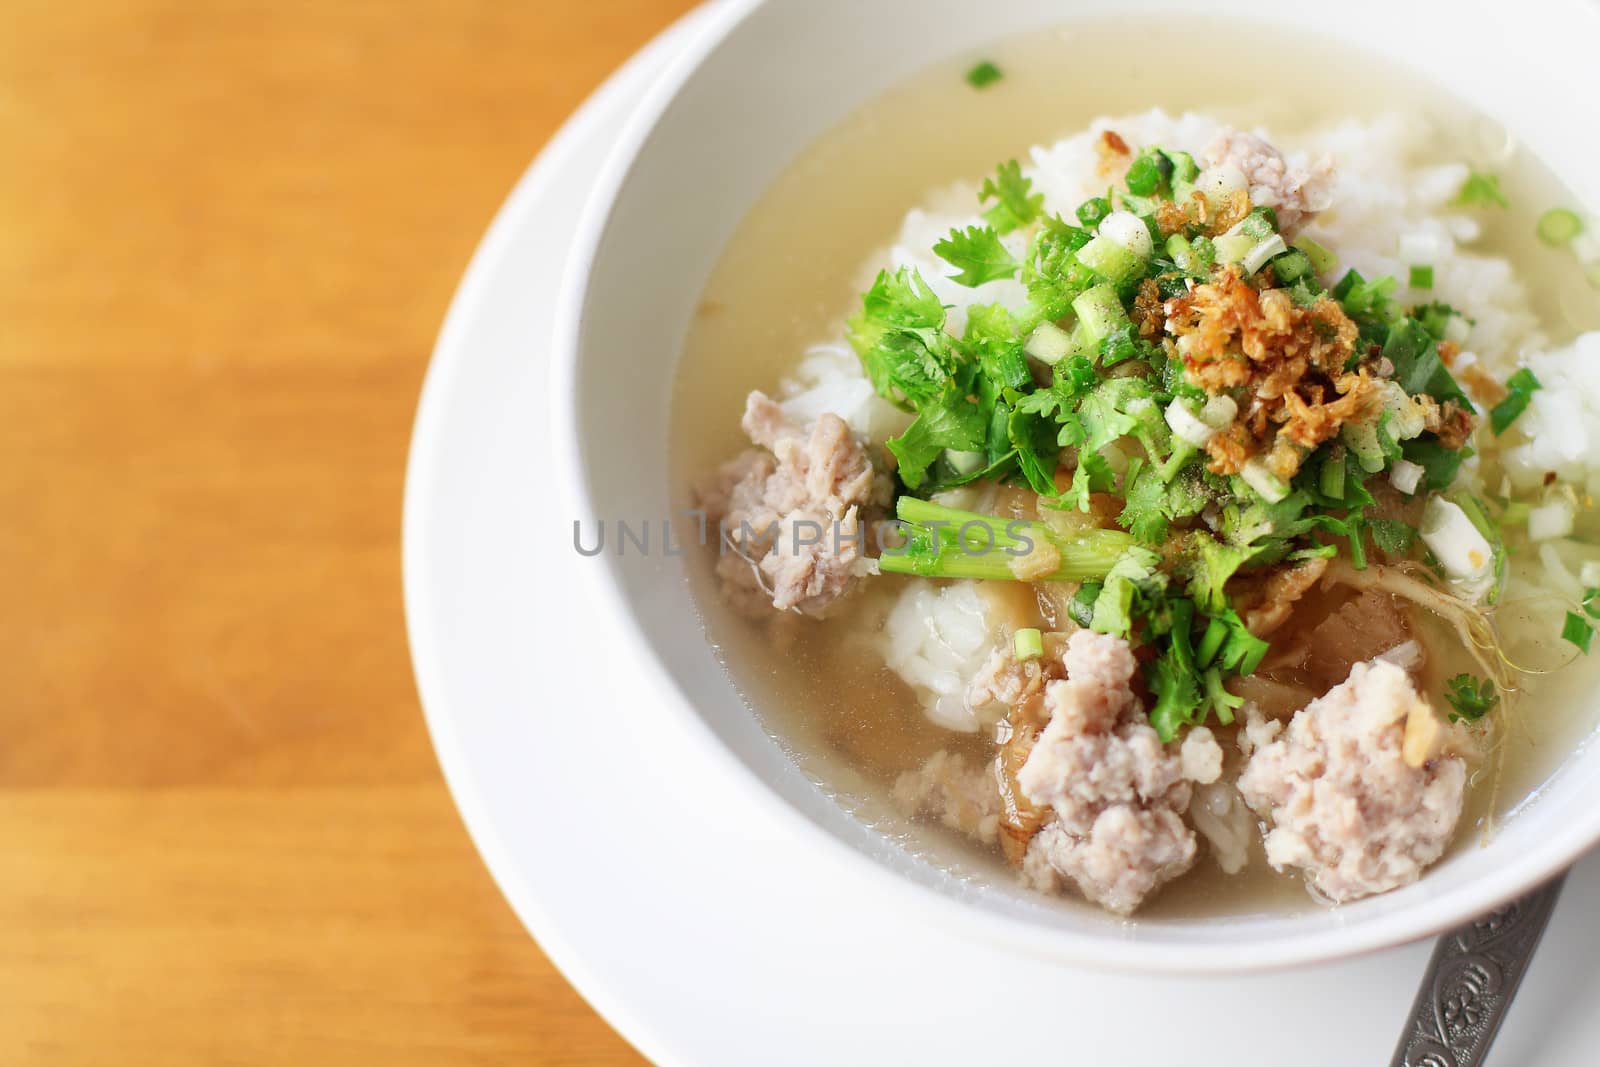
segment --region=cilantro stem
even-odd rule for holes
[[[1073,536],[1058,534],[1042,522],[992,516],[951,508],[907,495],[900,498],[896,511],[908,540],[902,548],[885,550],[879,560],[880,571],[929,577],[999,580],[1020,580],[1012,567],[1042,545],[1049,545],[1060,555],[1056,570],[1030,580],[1042,581],[1079,581],[1103,578],[1137,539],[1119,530],[1092,529]]]

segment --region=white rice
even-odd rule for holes
[[[1369,122],[1345,121],[1288,141],[1263,130],[1254,131],[1286,152],[1292,165],[1328,157],[1335,168],[1331,202],[1303,231],[1338,255],[1336,275],[1351,267],[1369,278],[1391,275],[1402,282],[1401,302],[1445,301],[1473,320],[1462,340],[1461,366],[1478,361],[1502,380],[1519,365],[1530,366],[1543,384],[1520,427],[1527,439],[1503,455],[1508,474],[1519,490],[1536,486],[1548,470],[1595,495],[1600,487],[1600,334],[1586,335],[1567,347],[1549,352],[1523,286],[1509,260],[1476,252],[1469,247],[1479,236],[1477,220],[1449,206],[1469,173],[1465,163],[1438,162],[1435,140],[1422,117],[1394,114]],[[965,686],[999,639],[973,583],[907,582],[879,640],[886,662],[920,695],[931,721],[953,730],[973,730],[981,725],[964,700]],[[1135,148],[1156,144],[1200,155],[1221,126],[1209,116],[1153,112],[1095,121],[1087,131],[1050,146],[1033,147],[1025,171],[1045,197],[1045,209],[1069,219],[1080,201],[1106,192],[1095,144],[1103,130],[1113,129]],[[948,330],[961,334],[969,306],[991,302],[1020,309],[1026,292],[1016,281],[996,281],[971,290],[949,279],[950,269],[931,248],[953,228],[981,224],[976,184],[945,187],[908,213],[892,246],[863,267],[864,285],[883,267],[914,266],[949,309]],[[784,407],[802,418],[833,410],[858,431],[878,441],[904,427],[907,416],[874,395],[843,338],[811,349],[784,389]],[[1563,594],[1578,579],[1519,563],[1517,581]],[[1412,264],[1434,267],[1434,289],[1424,293],[1405,288]],[[1551,548],[1575,573],[1583,560],[1565,543]],[[1462,482],[1478,489],[1476,460],[1463,465]],[[1015,233],[1004,240],[1020,259],[1028,242]]]
[[[887,664],[915,690],[931,722],[950,730],[971,732],[990,724],[969,706],[966,696],[969,683],[989,656],[995,641],[985,599],[974,581],[955,581],[939,585],[924,581],[908,582],[889,613],[879,641]]]
[[[1600,467],[1594,466],[1600,452],[1600,333],[1587,333],[1567,347],[1527,355],[1524,361],[1542,385],[1517,425],[1517,432],[1527,440],[1502,452],[1502,460],[1513,486],[1521,492],[1538,488],[1547,472],[1553,472],[1564,482],[1584,488],[1591,495],[1600,494]]]

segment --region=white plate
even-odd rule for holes
[[[1076,971],[956,939],[889,908],[846,870],[802,865],[788,848],[787,831],[738,808],[736,787],[651,713],[652,701],[609,647],[603,614],[588,605],[570,520],[550,507],[544,387],[555,290],[581,204],[623,120],[666,56],[694,32],[703,12],[683,21],[618,72],[572,119],[518,184],[476,254],[442,330],[417,415],[405,504],[405,588],[409,630],[421,697],[443,770],[478,848],[519,917],[584,996],[646,1054],[661,1064],[710,1065],[996,1064],[1010,1062],[1329,1067],[1386,1063],[1429,950],[1424,944],[1314,970],[1223,980],[1154,979]],[[1600,1044],[1600,993],[1600,859],[1577,869],[1492,1063],[1588,1066]]]

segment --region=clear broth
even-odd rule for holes
[[[1485,232],[1474,248],[1512,259],[1530,286],[1537,312],[1554,342],[1600,325],[1600,306],[1565,256],[1537,243],[1533,226],[1540,209],[1571,200],[1558,181],[1491,122],[1408,72],[1326,44],[1215,20],[1185,19],[1181,27],[1138,24],[1146,48],[1128,53],[1126,20],[1082,23],[937,64],[856,111],[797,157],[743,221],[716,267],[689,332],[675,387],[672,463],[677,491],[686,504],[693,479],[747,446],[737,423],[749,390],[774,388],[812,344],[835,337],[860,298],[858,268],[891,242],[906,212],[940,186],[983,177],[998,161],[1076,133],[1098,116],[1135,113],[1155,107],[1208,113],[1247,128],[1265,126],[1286,141],[1329,120],[1378,117],[1399,99],[1438,129],[1439,157],[1493,167],[1513,209],[1479,213]],[[1010,877],[999,854],[934,829],[908,824],[887,800],[893,779],[942,747],[987,756],[986,737],[951,733],[926,721],[911,691],[866,648],[839,639],[846,627],[787,618],[759,626],[732,614],[719,600],[709,554],[690,554],[690,577],[708,635],[749,705],[807,774],[854,814],[962,876]],[[1506,750],[1477,776],[1498,767],[1498,783],[1476,782],[1454,847],[1473,847],[1486,827],[1525,800],[1595,724],[1582,694],[1593,673],[1574,669],[1541,683],[1537,718],[1526,709],[1501,741]],[[1249,869],[1227,877],[1208,857],[1149,901],[1139,919],[1314,907],[1300,880],[1270,871],[1257,844]],[[981,92],[968,87],[962,75],[980,57],[995,60],[1005,78]],[[1156,59],[1179,48],[1206,57],[1207,80],[1195,85],[1180,66]],[[891,590],[881,586],[857,599],[853,612],[884,613]]]

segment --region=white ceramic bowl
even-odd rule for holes
[[[667,449],[671,387],[682,339],[708,274],[744,214],[791,158],[858,105],[929,63],[1007,36],[1108,12],[1109,4],[1063,0],[1016,0],[979,6],[968,0],[745,0],[723,9],[716,24],[667,70],[633,120],[595,190],[564,293],[554,357],[551,400],[558,474],[568,482],[570,518],[639,518],[670,514]],[[852,856],[881,889],[976,937],[1087,964],[1172,972],[1238,971],[1324,960],[1419,938],[1489,910],[1564,868],[1600,838],[1600,750],[1585,745],[1487,846],[1460,851],[1411,887],[1334,910],[1268,916],[1122,923],[1084,908],[1048,907],[1015,885],[963,883],[864,828],[815,788],[753,718],[712,654],[698,624],[681,560],[659,554],[573,559],[593,572],[598,594],[611,603],[633,660],[659,676],[660,710],[741,770],[750,804],[765,808],[782,828],[804,827],[795,847]],[[1434,4],[1349,0],[1335,8],[1213,0],[1212,13],[1339,38],[1434,80],[1506,126],[1569,183],[1586,203],[1600,203],[1600,143],[1591,134],[1600,80],[1592,49],[1600,34],[1596,7],[1577,1]],[[1122,0],[1113,9],[1124,16],[1183,17],[1187,0]]]

